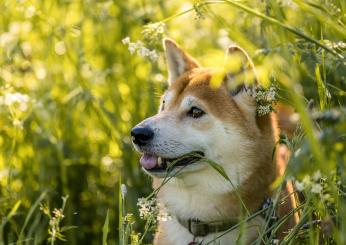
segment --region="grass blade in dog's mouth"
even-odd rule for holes
[[[159,157],[152,154],[144,153],[140,159],[140,163],[143,168],[149,171],[161,171],[165,172],[179,166],[185,166],[196,162],[200,160],[204,155],[204,153],[199,151],[195,151],[181,156],[177,158],[171,158],[171,159]]]

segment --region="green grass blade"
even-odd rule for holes
[[[324,80],[323,82],[320,70],[319,65],[316,65],[315,72],[317,86],[319,98],[320,105],[320,109],[322,110],[326,109],[328,105],[328,101],[330,97],[330,94],[328,90],[325,85]]]
[[[221,175],[227,180],[230,181],[230,180],[225,171],[223,167],[220,165],[214,162],[207,159],[205,159],[208,164]]]
[[[102,231],[103,232],[102,245],[107,245],[107,238],[109,231],[109,210],[108,208],[105,221]]]
[[[42,192],[38,199],[37,199],[33,205],[30,209],[26,218],[19,234],[18,241],[17,239],[17,243],[18,245],[20,241],[23,240],[23,237],[25,229],[29,222],[31,218],[34,213],[34,212],[44,198],[46,197],[47,191],[43,191],[45,192]]]
[[[121,190],[121,186],[122,182],[120,178],[119,182],[118,193],[118,199],[119,211],[118,209],[119,215],[118,213],[119,219],[118,225],[119,233],[119,245],[123,245],[124,243],[124,227],[123,222],[124,224],[123,209],[123,202]]]

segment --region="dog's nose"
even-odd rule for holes
[[[131,133],[132,139],[134,143],[141,146],[145,145],[153,138],[154,134],[153,130],[151,128],[147,127],[134,127],[131,131]]]

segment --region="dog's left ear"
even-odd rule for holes
[[[253,63],[251,59],[246,51],[240,47],[236,45],[232,45],[227,49],[226,66],[226,74],[223,80],[227,88],[232,96],[237,97],[243,96],[245,91],[245,95],[252,95],[255,89],[258,84],[258,80],[255,68]]]
[[[167,62],[168,70],[168,74],[169,76],[168,81],[169,85],[170,85],[176,81],[182,74],[194,68],[200,67],[197,61],[189,55],[182,50],[176,43],[176,42],[171,39],[165,38],[163,41],[163,45]]]

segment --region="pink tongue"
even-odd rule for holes
[[[146,169],[151,169],[158,165],[158,157],[154,156],[155,155],[144,154],[140,159],[140,164]]]

